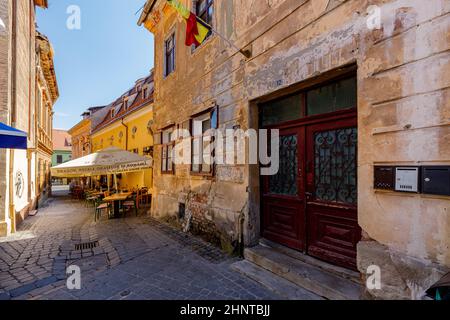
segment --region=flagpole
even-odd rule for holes
[[[243,50],[239,48],[232,42],[219,32],[216,30],[208,23],[199,17],[194,13],[183,5],[179,3],[176,1],[171,0],[167,0],[167,1],[172,7],[176,8],[177,5],[188,12],[195,15],[196,19],[206,26],[206,27],[210,28],[211,32],[215,33],[216,34],[230,46],[246,57],[247,59],[251,58],[252,54],[249,50]],[[172,2],[176,2],[175,4]]]
[[[206,25],[206,26],[210,28],[212,32],[216,34],[222,39],[230,46],[232,47],[247,58],[251,58],[251,52],[247,50],[243,50],[239,48],[232,42],[219,32],[215,29],[212,26],[196,15],[197,20],[202,21],[200,22]]]

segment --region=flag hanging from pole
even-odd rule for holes
[[[196,45],[197,46],[202,44],[212,30],[211,26],[210,26],[198,19],[196,15],[193,13],[177,0],[167,0],[170,5],[178,11],[180,15],[184,18],[187,24],[186,31],[186,38],[185,42],[186,46]]]

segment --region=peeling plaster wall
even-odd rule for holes
[[[388,254],[394,253],[419,262],[425,268],[450,267],[450,198],[444,197],[378,192],[373,189],[373,166],[379,164],[413,165],[422,164],[450,164],[450,71],[450,2],[445,0],[392,0],[388,1],[348,0],[311,1],[305,0],[289,0],[253,1],[235,0],[231,1],[216,1],[216,26],[238,46],[252,51],[252,58],[248,60],[225,45],[220,38],[214,37],[195,51],[183,46],[185,27],[173,14],[166,16],[161,12],[163,1],[158,2],[154,11],[160,13],[161,20],[155,31],[156,55],[156,76],[155,121],[157,129],[186,121],[191,115],[208,108],[214,101],[220,106],[219,121],[221,127],[231,128],[237,125],[243,129],[256,126],[253,100],[290,90],[300,84],[306,86],[311,79],[350,64],[357,64],[359,143],[359,222],[364,232],[363,242],[378,244]],[[231,240],[235,240],[239,229],[238,213],[245,212],[245,240],[247,245],[256,242],[259,236],[259,215],[257,170],[250,167],[219,167],[215,178],[190,177],[189,168],[177,166],[175,175],[161,175],[159,167],[155,168],[155,194],[153,214],[160,216],[175,215],[178,210],[178,203],[194,195],[192,205],[200,203],[195,209]],[[172,30],[176,31],[177,51],[176,72],[166,78],[162,76],[164,39]],[[381,8],[382,30],[370,30],[367,26],[367,7],[377,5]],[[377,257],[367,247],[359,246],[358,257]],[[404,291],[399,290],[396,295],[404,297],[408,289],[405,272]],[[161,149],[155,148],[155,163],[160,163]],[[364,263],[360,261],[360,271],[365,274]]]

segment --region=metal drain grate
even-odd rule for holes
[[[81,250],[85,250],[92,249],[99,246],[99,245],[98,241],[93,241],[95,242],[91,242],[78,244],[75,245],[75,250],[77,251]]]

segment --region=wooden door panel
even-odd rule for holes
[[[306,204],[307,210],[308,254],[331,263],[352,269],[356,269],[356,246],[361,238],[361,230],[357,221],[357,138],[356,117],[319,124],[308,127],[306,136],[307,142],[307,199]]]
[[[264,227],[263,236],[268,239],[295,249],[304,250],[304,242],[302,238],[302,230],[304,230],[303,220],[299,219],[300,214],[304,208],[304,204],[300,201],[285,201],[277,199],[266,198],[264,202]]]
[[[263,236],[270,240],[274,241],[295,249],[304,250],[305,246],[305,213],[304,190],[303,175],[304,165],[304,136],[305,132],[304,128],[291,128],[289,129],[280,130],[280,167],[278,173],[273,176],[263,177]]]
[[[323,259],[332,263],[338,265],[353,269],[356,269],[356,247],[361,237],[361,230],[358,225],[357,220],[351,217],[337,214],[343,212],[335,209],[325,209],[320,206],[309,205],[308,210],[308,253],[313,256]]]

